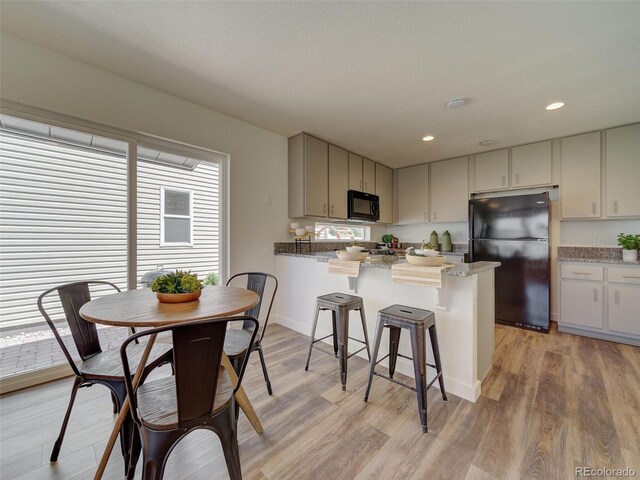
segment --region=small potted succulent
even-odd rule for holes
[[[622,246],[623,252],[623,261],[629,262],[633,262],[637,261],[638,257],[638,248],[640,248],[640,234],[628,234],[620,233],[617,237],[618,245]]]
[[[154,280],[151,286],[151,290],[155,293],[160,303],[180,303],[194,301],[200,297],[203,286],[202,281],[197,278],[197,274],[193,274],[189,271],[175,270],[177,271],[160,276]]]

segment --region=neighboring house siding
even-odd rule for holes
[[[167,270],[179,269],[190,270],[202,279],[210,272],[219,272],[220,230],[219,175],[220,169],[217,163],[203,161],[192,171],[144,161],[138,161],[138,280],[146,271],[155,270],[159,264]],[[160,246],[160,195],[161,187],[193,191],[193,246]]]
[[[126,157],[23,136],[0,130],[0,311],[0,325],[28,323],[41,320],[36,304],[38,296],[49,287],[80,280],[107,280],[126,290],[127,188]]]
[[[124,291],[127,287],[127,162],[124,156],[32,137],[0,130],[0,327],[43,321],[36,304],[38,296],[49,287],[80,280],[104,280],[114,283]],[[194,171],[143,161],[138,161],[138,248],[137,277],[159,265],[167,269],[182,268],[198,273],[202,279],[210,272],[219,272],[220,244],[219,164],[201,161]],[[160,247],[160,190],[161,186],[193,191],[193,247]],[[95,289],[94,296],[112,290]],[[55,320],[61,318],[59,309],[55,309]]]

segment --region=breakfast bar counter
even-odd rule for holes
[[[310,334],[316,296],[334,292],[352,293],[363,298],[369,333],[373,342],[377,312],[393,304],[400,304],[435,311],[446,391],[473,402],[480,396],[482,382],[491,371],[494,346],[494,322],[495,314],[494,269],[501,264],[493,262],[457,263],[442,271],[442,288],[393,283],[391,273],[391,265],[378,260],[362,262],[354,291],[350,289],[350,283],[345,276],[329,273],[328,261],[336,256],[334,252],[317,252],[313,253],[277,253],[276,258],[276,274],[280,283],[279,296],[274,307],[274,321],[305,334]],[[413,377],[412,363],[408,360],[398,358],[397,371]],[[331,330],[331,321],[321,316],[316,337],[328,335]],[[402,336],[400,343],[400,354],[412,355],[408,336]],[[363,338],[359,322],[352,322],[350,335],[356,338]],[[388,353],[388,339],[382,338],[380,358]],[[434,362],[427,348],[428,363]],[[427,368],[427,375],[431,379],[434,372]],[[350,350],[357,351],[357,344],[352,344]],[[395,265],[407,262],[401,258]],[[366,353],[362,351],[358,355],[366,358]]]

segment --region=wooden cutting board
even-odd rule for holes
[[[357,278],[359,275],[361,261],[350,261],[335,259],[331,259],[328,261],[329,267],[329,273],[344,275],[344,276]]]
[[[418,266],[407,263],[397,264],[392,266],[392,282],[395,283],[412,285],[436,287],[439,288],[442,286],[442,271],[455,266],[449,262],[439,266]]]

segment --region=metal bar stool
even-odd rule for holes
[[[311,334],[311,339],[305,371],[308,371],[312,351],[316,343],[330,337],[333,337],[334,354],[339,359],[341,382],[343,392],[346,388],[347,370],[347,359],[365,349],[366,348],[369,361],[371,361],[365,314],[363,305],[363,301],[361,297],[340,293],[334,293],[317,297],[316,302],[315,314]],[[319,339],[315,339],[316,329],[320,310],[330,310],[332,313],[333,333]],[[364,341],[349,337],[349,311],[354,310],[359,311],[364,335]],[[365,346],[349,355],[347,350],[348,338],[364,345]],[[324,353],[328,353],[319,349],[318,350]]]
[[[427,433],[427,391],[436,380],[438,380],[443,400],[447,401],[442,372],[435,322],[435,314],[430,311],[396,304],[379,311],[373,355],[375,361],[371,362],[368,383],[363,401],[367,402],[371,388],[372,380],[374,375],[384,378],[416,392],[418,401],[419,413],[423,431]],[[413,361],[416,384],[416,388],[401,382],[393,378],[398,356],[408,359]],[[398,353],[398,346],[402,327],[408,329],[410,334],[413,357],[409,357]],[[390,331],[390,339],[389,354],[378,360],[377,359],[383,330],[386,326]],[[434,357],[435,365],[426,363],[425,329],[428,328]],[[389,358],[389,377],[375,371],[375,366],[386,358]],[[434,379],[427,384],[426,379],[426,366],[435,368],[437,373]]]

